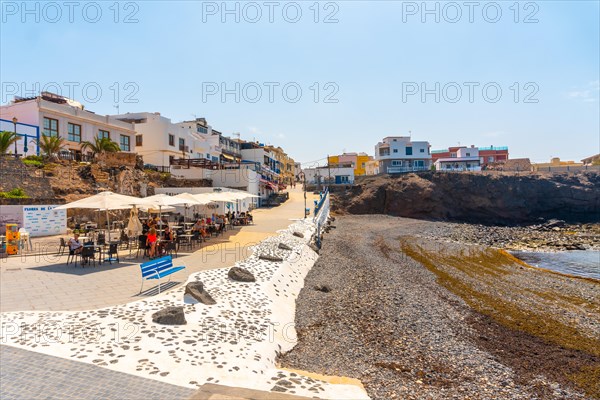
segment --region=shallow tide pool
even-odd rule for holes
[[[530,265],[573,275],[595,278],[600,280],[600,251],[576,251],[554,252],[531,252],[517,251],[511,253],[515,256]]]

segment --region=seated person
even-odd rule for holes
[[[73,238],[69,239],[68,246],[69,246],[69,250],[74,254],[79,254],[83,250],[83,246],[79,241],[79,234],[75,233]]]
[[[192,233],[196,238],[201,235],[204,239],[207,235],[206,226],[203,219],[200,219],[193,225],[192,229]]]
[[[174,236],[173,232],[167,224],[162,234],[164,240],[169,241],[170,241],[174,240]]]
[[[149,250],[148,251],[149,257],[155,257],[155,256],[157,252],[156,246],[158,238],[156,230],[153,226],[148,233],[146,241],[146,245]]]

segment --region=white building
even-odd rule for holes
[[[179,122],[177,125],[183,128],[187,129],[191,132],[192,140],[191,147],[193,151],[197,156],[193,158],[203,158],[218,164],[221,157],[220,135],[217,131],[213,132],[212,127],[208,124],[204,118],[196,118],[196,120]]]
[[[326,167],[307,168],[303,169],[305,175],[306,183],[310,185],[321,184],[321,185],[336,184],[354,184],[354,167]]]
[[[437,171],[480,171],[482,158],[480,158],[478,147],[470,146],[472,147],[461,147],[456,150],[456,153],[453,153],[453,157],[437,159],[434,164]]]
[[[269,186],[270,184],[262,177],[259,165],[254,163],[241,163],[228,168],[213,169],[198,167],[178,165],[172,166],[171,171],[173,177],[179,179],[188,179],[192,180],[201,179],[211,179],[213,187],[224,187],[236,190],[244,191],[259,196],[259,199],[252,199],[252,204],[256,207],[261,206],[268,198],[277,189],[276,185]]]
[[[84,109],[82,104],[62,96],[46,92],[41,92],[40,96],[23,99],[18,98],[9,104],[0,107],[0,119],[11,120],[16,117],[19,123],[39,126],[40,135],[51,136],[59,136],[65,139],[65,148],[78,157],[82,155],[81,143],[85,141],[93,142],[98,137],[107,137],[119,144],[122,151],[129,152],[135,152],[135,129],[133,124],[115,119],[110,116],[97,114]],[[22,153],[24,144],[21,139],[18,143],[18,151]]]
[[[426,141],[412,141],[410,137],[398,136],[386,137],[375,146],[375,158],[379,163],[379,173],[396,173],[426,170],[430,168],[431,164],[430,144]]]
[[[173,159],[180,158],[199,158],[200,154],[194,150],[205,149],[200,145],[194,144],[194,139],[201,141],[200,137],[194,138],[192,135],[192,130],[184,126],[172,123],[170,119],[160,115],[160,113],[141,112],[137,113],[129,113],[111,116],[112,118],[129,123],[132,123],[136,132],[135,143],[136,141],[136,152],[143,157],[145,164],[168,167]]]

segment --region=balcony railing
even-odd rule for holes
[[[411,166],[413,167],[408,166],[404,167],[405,166],[399,166],[395,167],[388,167],[387,170],[387,174],[404,173],[423,171],[428,171],[429,169],[428,167],[422,166]]]

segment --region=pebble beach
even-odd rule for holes
[[[337,217],[325,235],[319,259],[308,274],[296,304],[297,346],[279,358],[280,366],[360,379],[372,399],[573,399],[600,398],[597,376],[600,370],[600,282],[593,279],[576,278],[532,268],[504,251],[475,243],[469,244],[443,240],[431,233],[438,230],[440,223],[377,215]]]

